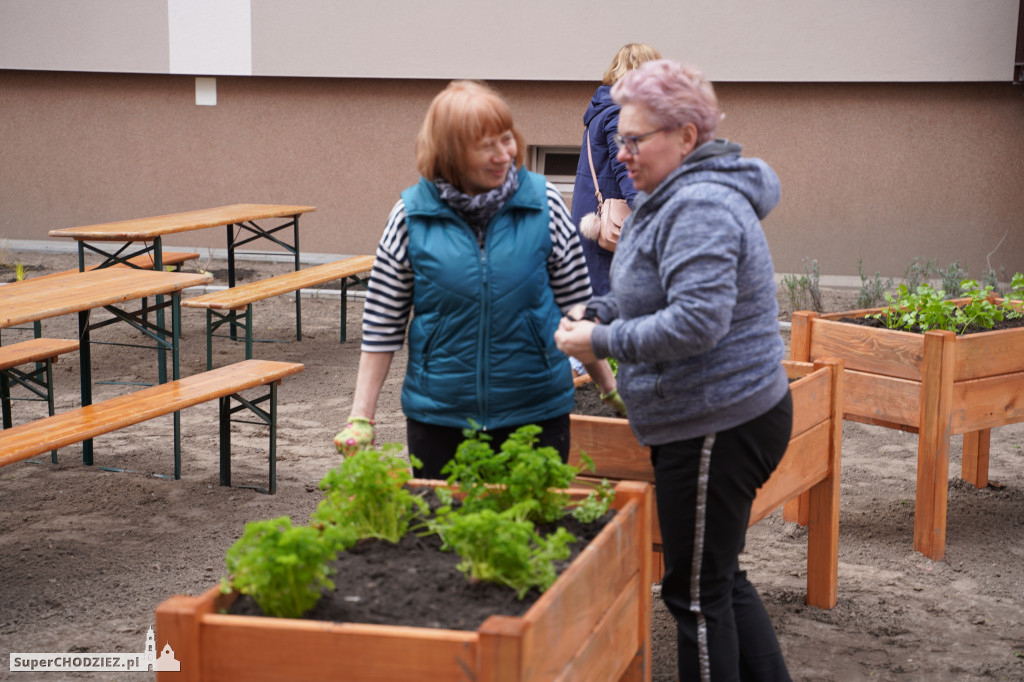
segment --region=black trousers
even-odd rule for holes
[[[429,479],[444,479],[441,470],[446,463],[454,457],[458,447],[465,439],[462,428],[433,425],[407,418],[407,439],[408,451],[423,462],[423,469],[414,470],[415,477]],[[570,416],[566,414],[552,419],[534,422],[543,429],[538,436],[538,447],[546,446],[555,447],[564,463],[568,461],[570,434]],[[492,438],[491,445],[496,452],[510,434],[523,425],[518,425],[486,431]]]
[[[677,622],[680,680],[710,682],[790,679],[774,630],[757,592],[737,563],[744,546],[750,511],[756,492],[776,467],[788,446],[792,425],[792,398],[788,395],[767,413],[728,431],[652,447],[658,509],[666,569],[662,584],[662,598]]]

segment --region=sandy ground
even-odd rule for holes
[[[82,466],[80,445],[62,449],[56,467],[45,457],[0,468],[0,679],[57,681],[63,679],[152,679],[152,674],[8,672],[11,652],[142,652],[156,606],[172,594],[201,592],[217,583],[223,571],[223,555],[248,521],[287,514],[304,523],[319,499],[315,484],[338,460],[330,441],[347,413],[357,367],[360,303],[349,303],[349,342],[338,343],[339,305],[337,296],[303,297],[303,340],[294,341],[294,299],[282,297],[256,307],[258,336],[285,342],[256,345],[256,357],[304,362],[306,371],[284,382],[279,395],[278,492],[271,497],[246,488],[218,486],[216,404],[198,406],[183,412],[183,467],[181,480],[172,480],[172,418],[159,419],[96,439],[96,466]],[[1024,671],[1024,426],[1003,427],[992,433],[991,486],[980,491],[959,481],[960,441],[954,438],[951,454],[946,559],[935,563],[912,551],[916,435],[849,423],[844,427],[838,606],[828,611],[804,606],[806,531],[773,514],[750,530],[744,563],[771,613],[794,680],[816,680],[1022,680]],[[155,351],[99,345],[94,351],[94,377],[145,382],[155,380]],[[233,483],[266,485],[266,427],[243,424],[235,426]],[[654,616],[654,681],[674,680],[674,626],[657,599]],[[205,369],[204,313],[187,309],[183,314],[182,373],[188,375]],[[378,418],[379,441],[402,442],[405,423],[399,409],[400,371],[394,371],[383,391]],[[78,405],[77,353],[56,364],[57,410]],[[30,275],[74,266],[73,257],[23,253],[8,256],[30,266]],[[218,365],[242,359],[244,347],[218,338],[215,361]],[[47,336],[75,336],[74,315],[45,322]],[[848,310],[857,292],[829,291],[825,305]],[[16,403],[16,422],[45,414],[40,403]],[[120,384],[97,386],[95,400],[132,390]],[[263,275],[288,266],[246,263]],[[119,324],[94,336],[115,338],[124,333]],[[3,332],[5,344],[27,337],[29,332]],[[216,273],[223,264],[205,264]],[[405,365],[400,353],[394,370]]]

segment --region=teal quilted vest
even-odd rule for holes
[[[468,427],[470,419],[486,430],[530,423],[570,413],[574,407],[573,384],[566,356],[555,347],[553,335],[561,317],[548,280],[547,261],[551,248],[545,178],[521,168],[518,190],[488,224],[483,250],[479,247],[474,230],[440,199],[435,184],[424,180],[403,192],[409,241],[409,255],[414,275],[413,316],[408,335],[408,363],[402,393],[403,412],[410,418],[437,426]]]

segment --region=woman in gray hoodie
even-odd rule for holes
[[[779,202],[779,180],[762,160],[741,157],[741,146],[714,137],[721,117],[712,86],[698,70],[660,59],[628,73],[612,89],[612,98],[622,106],[616,140],[619,156],[639,192],[611,263],[611,292],[569,312],[555,336],[561,350],[586,362],[610,356],[619,360],[618,389],[628,409],[630,424],[639,441],[651,447],[666,568],[661,596],[677,621],[681,680],[790,680],[772,625],[756,591],[739,567],[752,501],[785,452],[792,428],[792,405],[783,365],[784,346],[778,331],[773,262],[759,221]]]

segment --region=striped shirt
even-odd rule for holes
[[[400,198],[391,211],[383,234],[376,251],[376,260],[371,273],[363,314],[361,350],[369,352],[394,352],[402,348],[412,308],[414,276],[408,253],[408,236],[404,203]],[[592,294],[588,272],[577,233],[563,199],[557,189],[549,182],[547,186],[547,197],[550,215],[549,228],[552,247],[547,263],[549,278],[556,303],[563,312],[576,304],[588,302]]]

